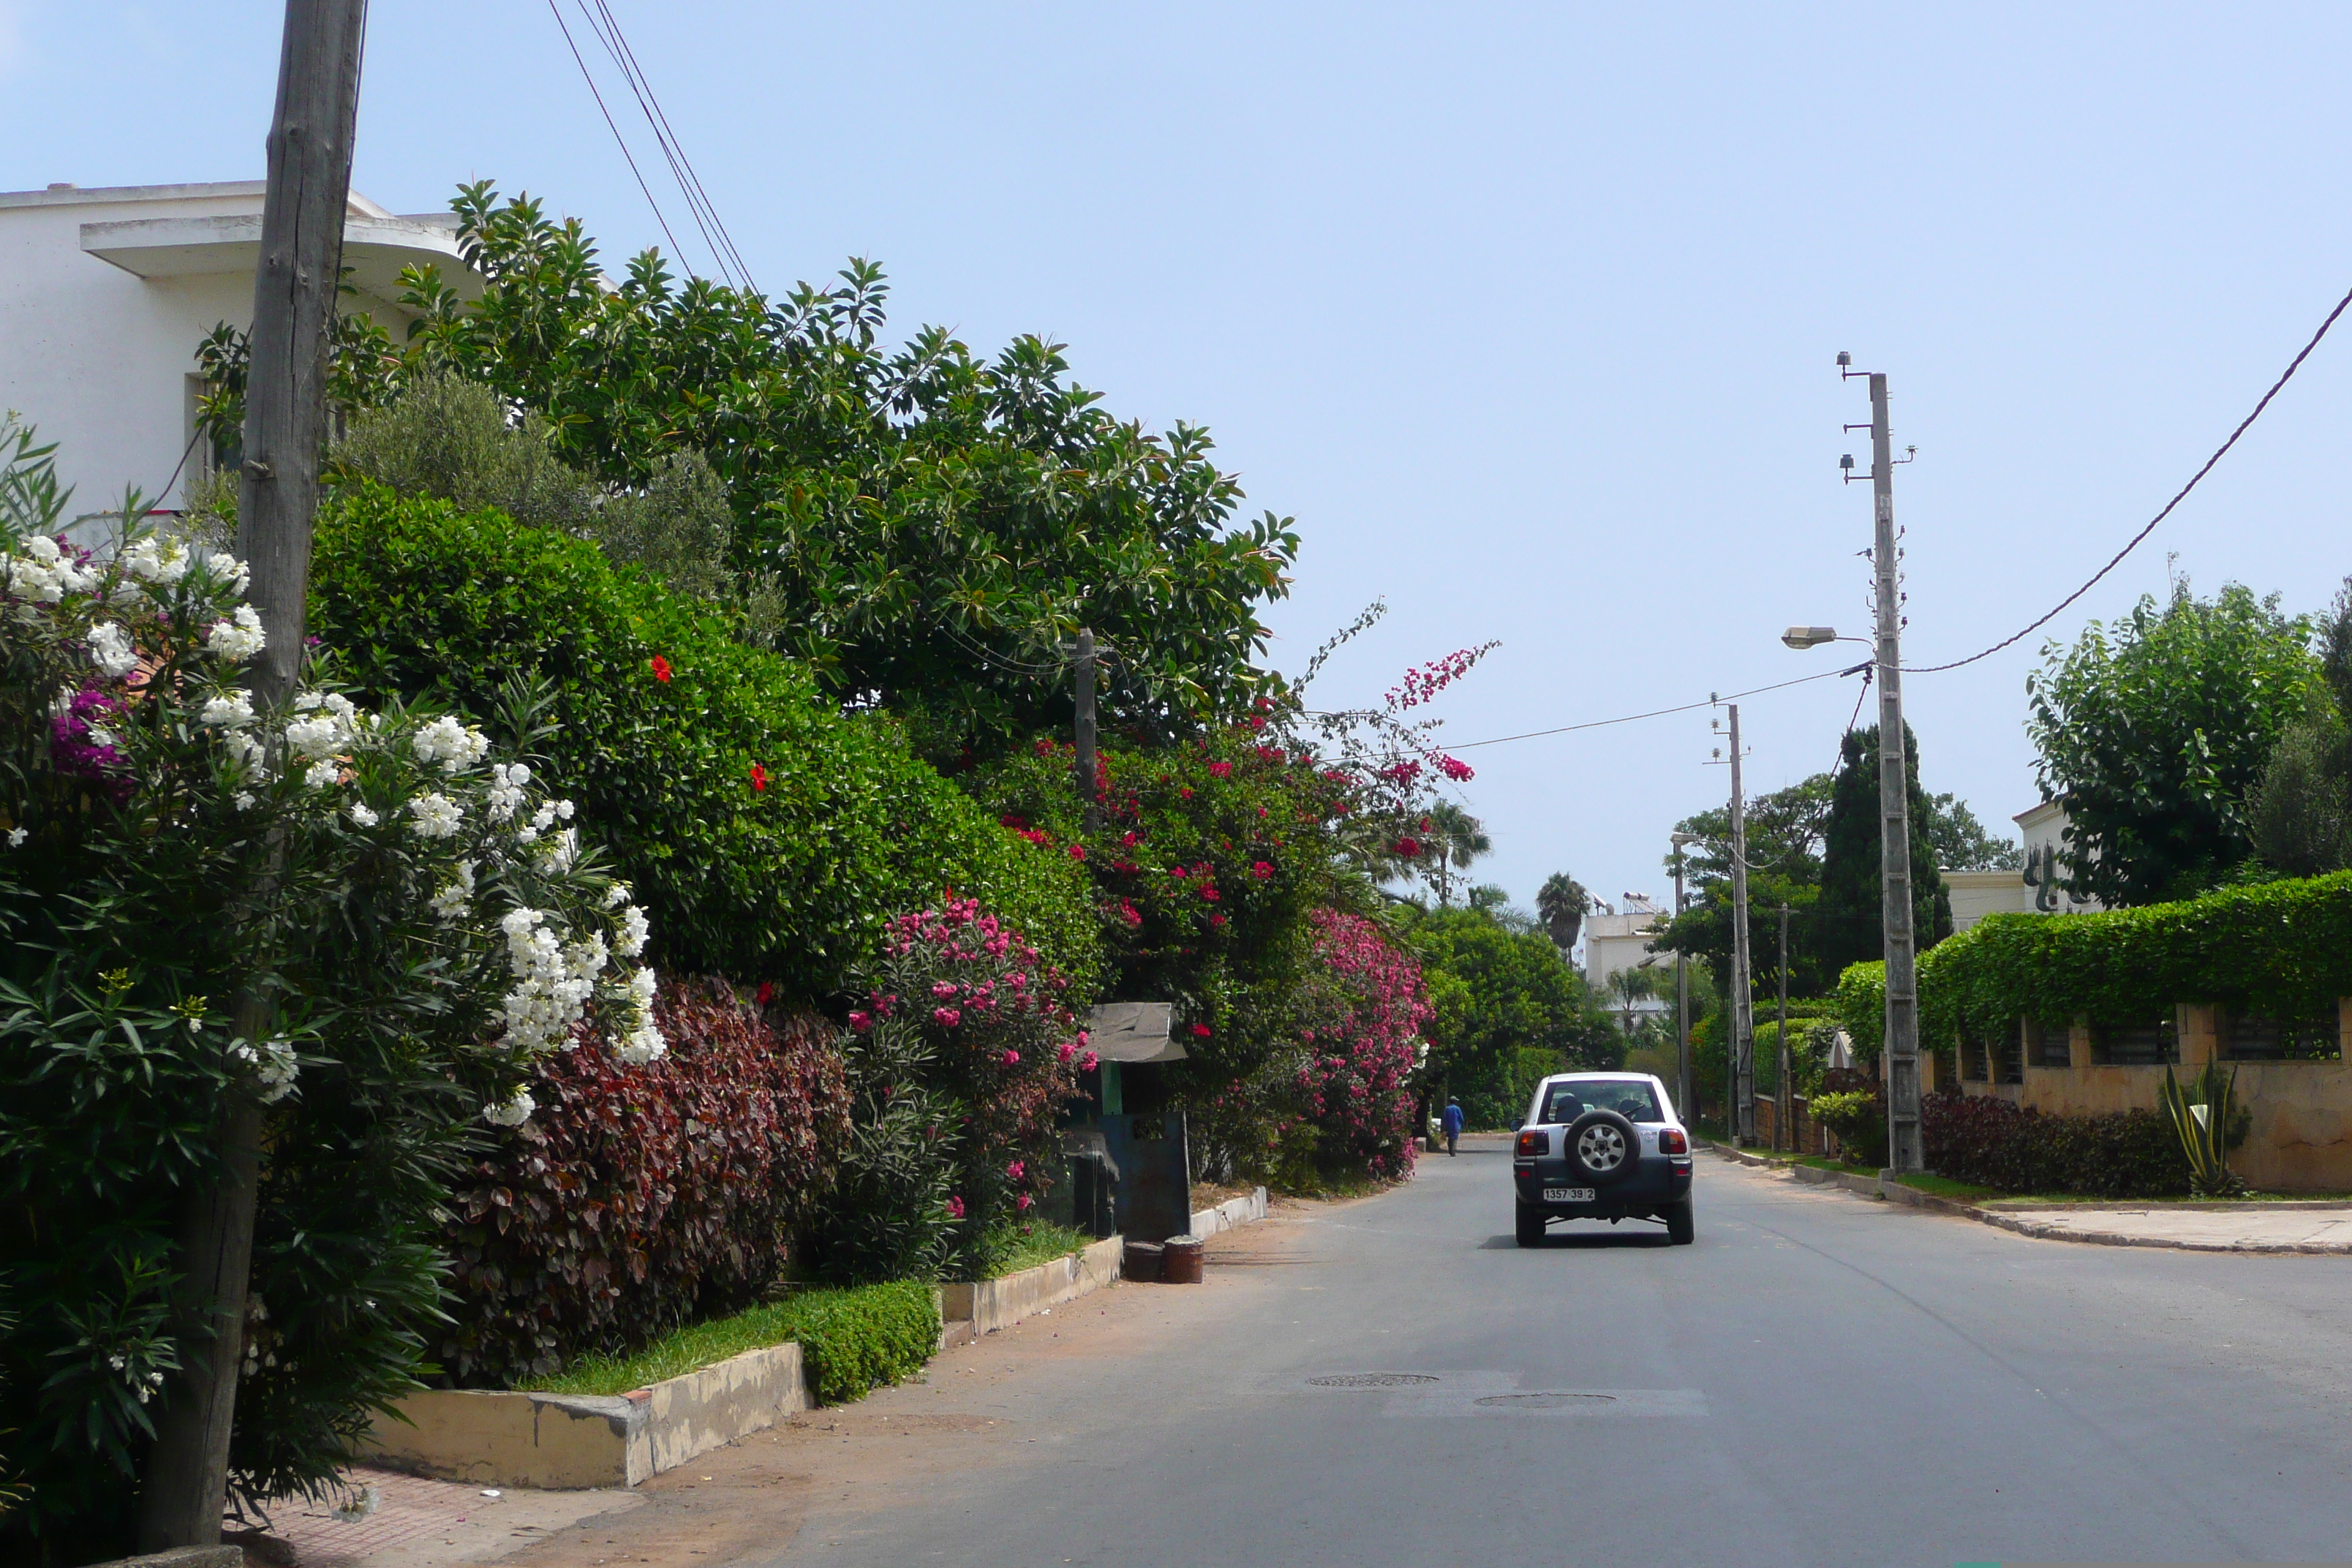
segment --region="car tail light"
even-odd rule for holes
[[[1517,1134],[1515,1152],[1517,1157],[1527,1158],[1538,1157],[1545,1153],[1547,1149],[1547,1135],[1539,1131],[1523,1131]]]
[[[1685,1132],[1674,1127],[1661,1130],[1659,1136],[1659,1148],[1662,1152],[1672,1154],[1685,1154],[1690,1151]]]

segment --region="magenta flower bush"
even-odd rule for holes
[[[1028,1211],[1045,1194],[1056,1164],[1055,1127],[1080,1072],[1097,1065],[1073,1012],[1070,983],[1021,933],[971,900],[950,900],[890,920],[866,1005],[853,1012],[843,1047],[856,1083],[856,1123],[818,1247],[820,1270],[837,1278],[987,1277],[995,1227]]]

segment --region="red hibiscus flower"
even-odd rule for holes
[[[656,654],[651,660],[651,670],[657,682],[667,683],[671,680],[673,672],[672,668],[666,658]]]
[[[750,778],[755,792],[763,792],[768,784],[769,776],[763,765],[754,762],[750,770]]]

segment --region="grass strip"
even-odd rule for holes
[[[939,1342],[940,1322],[933,1288],[926,1282],[902,1281],[837,1289],[805,1289],[730,1316],[675,1330],[636,1352],[622,1356],[592,1355],[581,1358],[562,1375],[540,1385],[539,1392],[581,1394],[619,1394],[709,1366],[746,1352],[796,1341],[802,1345],[805,1376],[819,1403],[830,1405],[855,1400],[874,1387],[898,1381],[925,1364]]]
[[[991,1279],[1003,1278],[1075,1254],[1094,1244],[1095,1237],[1071,1227],[1044,1221],[1035,1221],[1022,1225],[999,1226],[990,1237]]]

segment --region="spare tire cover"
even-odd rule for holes
[[[1586,1111],[1570,1124],[1563,1140],[1570,1166],[1578,1175],[1598,1186],[1612,1184],[1631,1177],[1640,1163],[1641,1146],[1639,1132],[1628,1119],[1615,1110],[1596,1108]]]

